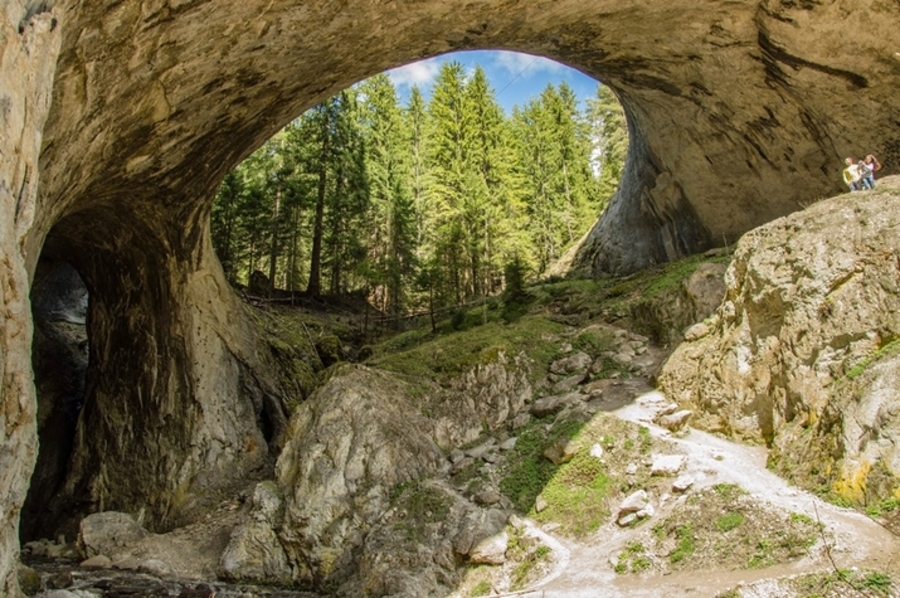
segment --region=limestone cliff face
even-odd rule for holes
[[[752,231],[742,238],[726,276],[727,295],[711,324],[708,336],[680,345],[665,365],[658,382],[677,401],[698,410],[692,424],[772,444],[771,462],[777,470],[800,483],[816,489],[827,488],[844,499],[866,504],[900,490],[900,407],[896,391],[900,329],[900,190],[897,176],[881,182],[875,191],[838,196]]]
[[[229,481],[261,463],[258,426],[247,421],[259,409],[244,382],[258,371],[258,351],[211,253],[206,227],[214,190],[227,171],[305,108],[362,78],[415,59],[460,49],[511,48],[556,58],[605,81],[619,94],[629,118],[632,148],[622,187],[581,252],[580,267],[595,273],[627,271],[733,239],[754,226],[797,209],[802,202],[835,191],[842,155],[868,150],[879,155],[892,173],[900,159],[896,122],[900,4],[882,0],[859,6],[830,0],[813,1],[561,0],[296,1],[291,0],[63,2],[7,0],[0,15],[0,197],[2,208],[3,378],[2,487],[12,489],[0,498],[0,582],[9,587],[17,516],[34,458],[34,404],[29,357],[31,326],[26,299],[29,281],[48,235],[69,250],[92,296],[91,365],[68,495],[88,508],[143,509],[158,527],[185,518]]]
[[[28,298],[29,281],[23,244],[33,227],[40,177],[37,158],[41,147],[44,122],[48,113],[61,34],[55,16],[46,12],[38,14],[26,8],[25,2],[4,2],[0,23],[0,304],[3,314],[0,329],[0,490],[0,595],[17,596],[19,592],[16,576],[18,553],[18,520],[36,455],[36,401],[31,369],[31,345],[33,329]]]

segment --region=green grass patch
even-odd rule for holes
[[[510,574],[510,590],[514,591],[521,590],[534,580],[540,564],[547,560],[551,552],[550,548],[544,545],[538,545],[535,549],[527,552],[524,557],[513,569]]]
[[[821,536],[820,526],[802,514],[784,512],[749,498],[746,491],[734,484],[720,484],[693,494],[686,502],[653,528],[653,537],[658,548],[668,550],[668,560],[673,569],[687,569],[711,562],[730,569],[759,568],[789,561],[805,555]]]
[[[520,431],[514,451],[511,452],[507,466],[499,485],[500,490],[511,500],[519,512],[526,513],[531,510],[537,497],[560,468],[543,456],[543,451],[557,441],[567,441],[574,438],[583,425],[576,422],[564,422],[554,425],[549,432],[545,432],[546,421],[536,419]]]
[[[883,358],[897,353],[900,349],[900,339],[895,339],[888,342],[875,351],[873,354],[867,357],[861,362],[849,369],[846,374],[846,378],[850,380],[854,380],[863,374],[873,364]]]
[[[648,558],[645,546],[639,542],[630,542],[618,556],[615,571],[620,574],[631,572],[632,573],[639,573],[648,570],[652,565],[652,561]]]
[[[413,331],[399,335],[373,347],[374,355],[369,364],[412,378],[424,378],[443,383],[477,366],[495,362],[502,351],[510,360],[523,351],[535,363],[528,377],[534,382],[545,379],[549,363],[558,351],[558,344],[544,341],[544,334],[558,335],[564,330],[563,326],[542,317],[526,316],[514,324],[491,322],[451,334],[424,334],[420,331]]]
[[[680,526],[675,529],[675,535],[677,539],[677,544],[675,549],[669,556],[670,562],[674,563],[678,563],[688,558],[694,554],[696,547],[693,535],[693,526],[690,524]]]
[[[550,521],[559,522],[564,532],[576,537],[580,537],[597,530],[609,514],[605,501],[609,491],[610,481],[601,462],[582,450],[568,463],[560,467],[553,477],[548,481],[541,494],[548,503],[548,508],[540,513],[532,513],[534,518],[542,522]]]
[[[715,527],[721,532],[725,533],[739,527],[744,520],[744,515],[739,512],[731,512],[716,518]]]

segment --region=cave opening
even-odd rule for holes
[[[60,531],[56,526],[65,505],[54,499],[65,482],[74,445],[77,424],[85,399],[85,386],[90,350],[90,343],[87,323],[89,294],[81,275],[65,254],[50,241],[46,244],[36,269],[31,293],[34,333],[32,360],[38,403],[38,426],[39,448],[38,457],[21,517],[20,537],[23,542],[56,535]]]

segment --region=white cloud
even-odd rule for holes
[[[548,58],[540,57],[522,53],[507,51],[496,51],[494,62],[497,68],[508,72],[511,77],[521,76],[525,78],[541,73],[560,73],[568,69],[565,66]]]
[[[387,75],[395,86],[400,87],[404,86],[411,87],[415,85],[422,86],[429,85],[437,76],[440,70],[442,61],[437,58],[430,59],[413,63],[388,71]]]

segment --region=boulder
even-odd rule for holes
[[[294,579],[299,581],[328,580],[342,581],[356,569],[354,553],[363,545],[365,525],[359,522],[379,522],[391,508],[391,493],[401,485],[432,475],[446,466],[446,459],[431,437],[436,423],[422,415],[421,404],[404,382],[389,374],[354,365],[338,366],[326,384],[296,409],[291,418],[287,439],[276,466],[277,483],[284,493],[284,523],[277,532],[294,572]],[[260,538],[274,548],[270,537]]]
[[[653,455],[651,465],[651,476],[658,476],[672,477],[677,475],[685,465],[686,460],[683,455]]]
[[[81,562],[79,566],[84,569],[94,570],[109,569],[113,563],[110,558],[102,554],[98,554],[87,559]]]
[[[77,545],[80,553],[85,559],[101,554],[113,556],[129,546],[133,546],[148,537],[149,533],[136,522],[133,517],[125,513],[109,511],[90,515],[81,520]]]
[[[579,351],[564,358],[552,362],[549,367],[550,372],[559,375],[564,375],[571,374],[575,372],[585,372],[590,366],[593,360],[590,356],[583,352]]]
[[[571,461],[577,453],[578,447],[575,442],[567,441],[556,441],[544,450],[543,456],[551,461],[556,465],[560,465]]]
[[[474,564],[479,564],[500,565],[506,562],[506,552],[509,541],[509,535],[505,531],[482,541],[469,553],[469,561]]]
[[[42,583],[40,575],[32,568],[20,563],[17,568],[17,576],[19,587],[26,596],[33,596],[42,590]]]
[[[685,427],[690,418],[693,413],[691,410],[681,410],[661,415],[654,421],[659,425],[673,432],[677,431]]]

